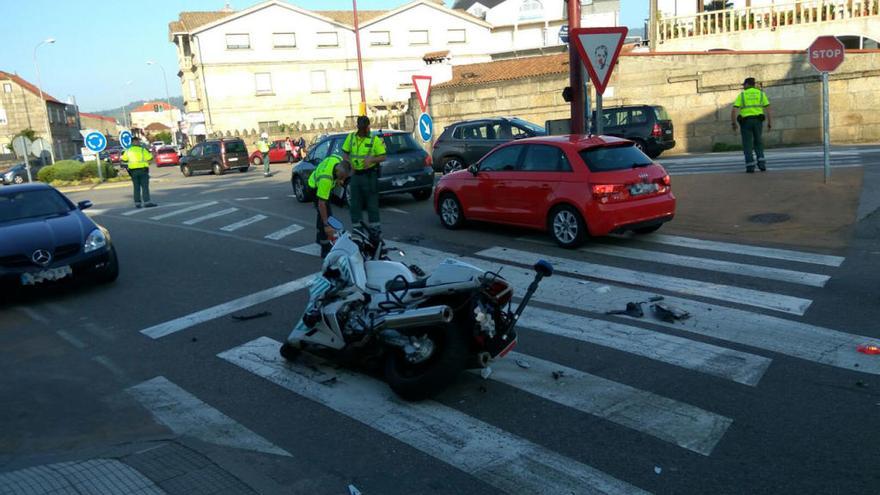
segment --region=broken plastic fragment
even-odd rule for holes
[[[858,352],[870,355],[880,355],[880,345],[870,344],[865,344],[857,347]]]
[[[656,303],[651,306],[658,318],[668,323],[673,323],[676,321],[684,320],[690,317],[690,314],[686,311],[661,303]]]
[[[606,285],[605,285],[594,288],[594,292],[602,294],[609,292],[610,292],[611,289],[612,288]]]
[[[487,379],[491,376],[492,372],[492,368],[487,366],[481,370],[480,374],[483,379]]]
[[[349,495],[362,495],[360,491],[352,484],[350,484],[349,486],[348,484]]]
[[[559,380],[560,378],[564,376],[564,371],[560,371],[562,370],[558,371],[554,371],[553,370],[552,375],[555,380]]]
[[[605,312],[608,315],[625,315],[633,317],[640,318],[644,316],[644,313],[641,306],[644,302],[628,302],[626,305],[626,309],[622,310],[614,310]]]
[[[658,467],[660,466],[655,466],[654,469],[655,474],[660,475],[662,472],[662,468]]]
[[[524,369],[529,369],[530,367],[530,363],[527,361],[520,359],[518,360],[516,360],[516,364],[520,367]]]

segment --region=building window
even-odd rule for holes
[[[466,43],[466,29],[448,29],[448,43]]]
[[[311,93],[322,93],[328,91],[327,86],[326,70],[312,70],[311,73]]]
[[[296,38],[295,33],[273,33],[273,48],[296,48]]]
[[[391,42],[390,39],[390,31],[370,31],[370,46],[390,46]]]
[[[12,93],[12,84],[10,83],[4,83],[3,86],[4,93]]]
[[[409,30],[409,45],[425,45],[429,44],[429,32],[426,30]]]
[[[194,79],[190,79],[188,82],[189,91],[190,95],[190,99],[197,99],[198,97],[197,91],[196,82]]]
[[[1,108],[0,109],[0,125],[8,125],[8,120],[7,115],[5,109]]]
[[[250,49],[250,41],[249,34],[226,34],[226,49]]]
[[[258,126],[261,132],[265,132],[271,134],[276,134],[280,132],[280,127],[278,121],[262,121],[258,122]]]
[[[272,82],[270,73],[256,73],[255,78],[256,94],[273,94]]]
[[[317,32],[317,47],[338,47],[338,36],[337,32]]]
[[[360,86],[359,83],[359,78],[357,69],[346,69],[345,73],[346,89],[350,91],[358,91]]]
[[[543,18],[543,6],[540,0],[523,0],[519,10],[519,20],[531,20]]]

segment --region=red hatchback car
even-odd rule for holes
[[[434,208],[444,226],[451,229],[459,228],[466,219],[512,225],[548,231],[560,246],[570,248],[579,246],[589,236],[600,236],[629,230],[649,234],[674,217],[676,200],[671,191],[670,179],[664,168],[650,159],[630,141],[608,136],[569,135],[521,139],[497,147],[469,169],[442,176],[435,189]]]
[[[172,165],[175,166],[179,165],[179,159],[180,157],[177,149],[173,147],[163,147],[158,149],[157,153],[155,155],[155,160],[157,167]]]

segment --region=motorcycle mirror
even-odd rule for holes
[[[552,277],[554,270],[552,264],[544,260],[539,260],[533,267],[535,271],[543,277]]]
[[[77,203],[77,208],[80,210],[84,210],[93,206],[92,202],[88,200],[84,200]]]
[[[479,171],[476,165],[472,165],[468,167],[468,170],[472,175],[477,176]]]
[[[333,216],[330,216],[327,222],[333,229],[338,231],[343,229],[344,225],[340,220]]]

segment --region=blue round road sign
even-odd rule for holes
[[[433,135],[433,122],[431,117],[426,113],[422,113],[420,116],[418,121],[419,133],[420,136],[423,141],[427,142],[431,140]]]
[[[102,151],[106,148],[107,142],[106,137],[101,133],[97,131],[94,131],[87,134],[84,141],[86,146],[90,151],[98,153]]]
[[[119,141],[121,146],[126,149],[130,148],[132,143],[132,135],[130,131],[126,130],[119,133]]]

